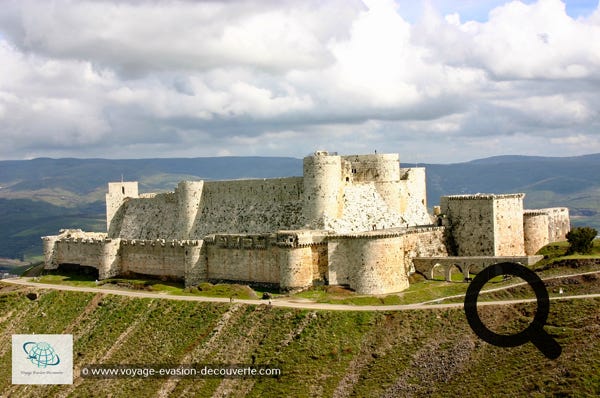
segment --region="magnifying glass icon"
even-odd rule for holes
[[[549,295],[542,280],[531,270],[521,264],[505,262],[489,266],[476,275],[467,290],[464,305],[464,309],[468,323],[474,332],[483,340],[493,345],[501,347],[515,347],[530,341],[548,358],[555,359],[559,357],[562,351],[561,346],[548,334],[543,329],[549,313]],[[500,275],[513,275],[524,279],[534,290],[537,300],[537,311],[531,324],[524,330],[516,334],[508,335],[497,334],[486,327],[481,320],[477,311],[477,299],[482,288],[491,279]]]

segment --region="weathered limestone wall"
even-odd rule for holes
[[[450,254],[460,256],[521,256],[525,253],[523,233],[523,200],[524,194],[508,194],[502,195],[478,194],[471,195],[443,196],[440,201],[441,212],[445,215],[449,234],[449,246],[455,252]]]
[[[350,167],[350,175],[349,182],[354,183],[374,183],[376,188],[390,210],[396,212],[400,212],[400,186],[399,182],[400,178],[399,158],[398,154],[372,154],[368,155],[360,155],[342,156],[342,162],[351,164],[345,167],[346,171]]]
[[[113,218],[118,211],[125,199],[126,198],[138,198],[138,181],[134,182],[116,182],[108,183],[108,192],[106,195],[106,208],[107,230],[109,232]]]
[[[524,194],[506,194],[504,195],[495,195],[493,200],[494,210],[494,255],[499,256],[520,256],[525,255],[523,224],[523,202]]]
[[[269,235],[230,235],[220,234],[215,236],[213,241],[207,241],[206,249],[207,267],[207,279],[214,281],[240,281],[279,284],[280,278],[278,255],[278,248],[274,243],[275,238]]]
[[[276,234],[241,235],[237,234],[218,234],[207,241],[205,255],[207,260],[205,280],[220,281],[239,281],[253,283],[266,283],[276,285],[285,290],[294,290],[308,287],[316,283],[323,283],[327,262],[327,245],[319,237],[315,242],[310,235],[305,236],[299,231],[287,231]]]
[[[403,250],[405,270],[408,274],[415,273],[415,268],[412,260],[416,257],[444,257],[448,256],[447,247],[445,243],[445,227],[421,227],[408,230],[403,237]]]
[[[383,197],[381,196],[374,183],[358,183],[351,185],[347,185],[344,190],[343,195],[343,210],[340,218],[335,219],[329,218],[325,218],[321,227],[325,229],[332,230],[342,234],[346,233],[370,231],[376,229],[392,228],[406,226],[408,223],[398,212],[390,211],[388,206]]]
[[[191,239],[194,228],[194,223],[197,217],[198,212],[200,208],[203,191],[204,181],[181,181],[176,188],[175,193],[177,204],[178,223],[176,228],[181,239]]]
[[[562,241],[566,240],[566,235],[570,230],[570,221],[569,212],[568,208],[547,208],[542,210],[548,213],[549,220],[548,225],[548,234],[550,242],[555,242]]]
[[[110,239],[108,238],[104,240],[102,247],[102,257],[99,269],[99,279],[105,279],[117,276],[117,275],[121,274],[121,260],[120,253],[121,239]]]
[[[534,255],[541,248],[549,243],[549,220],[548,213],[543,210],[525,210],[523,215],[524,242],[526,255]]]
[[[283,229],[294,229],[304,226],[302,214],[303,181],[301,177],[286,178],[226,181],[210,181],[204,182],[202,196],[200,203],[201,210],[197,212],[193,225],[191,237],[200,239],[209,234],[218,233],[265,233]]]
[[[305,157],[303,161],[303,194],[302,199],[304,203],[303,210],[303,217],[305,223],[318,226],[323,218],[336,218],[341,217],[342,209],[342,171],[341,156],[330,155],[326,152],[317,152],[312,156]]]
[[[185,275],[184,275],[186,287],[195,286],[204,281],[208,280],[208,267],[206,254],[207,246],[203,240],[198,240],[196,245],[188,245],[185,254]]]
[[[43,244],[44,264],[45,264],[44,269],[57,269],[59,264],[56,261],[56,254],[55,256],[56,248],[56,243],[60,237],[58,236],[46,236],[42,237]]]
[[[177,197],[175,193],[167,193],[157,194],[150,198],[135,198],[127,199],[119,211],[114,215],[112,224],[109,230],[109,236],[115,238],[148,240],[161,239],[171,240],[182,239],[181,234],[178,228],[181,222],[179,219],[178,210],[180,207],[177,202]]]
[[[120,248],[120,239],[114,239],[106,238],[98,239],[90,237],[86,238],[62,238],[55,241],[54,250],[54,261],[50,266],[46,265],[46,269],[56,268],[60,264],[75,264],[92,267],[97,269],[99,273],[99,279],[106,279],[118,275],[121,269]]]
[[[440,200],[440,206],[442,214],[446,217],[445,220],[451,240],[449,243],[452,255],[463,256],[471,256],[494,255],[494,212],[493,199],[491,195],[459,195],[455,196],[443,196]]]
[[[175,241],[153,240],[122,240],[121,251],[121,270],[123,274],[132,273],[142,274],[156,276],[164,276],[182,279],[184,278],[189,255],[194,256],[195,250],[201,243],[197,241]]]
[[[328,249],[329,273],[329,284],[347,285],[360,294],[383,294],[402,291],[409,287],[408,278],[404,262],[403,243],[403,236],[378,236],[357,235],[353,236],[339,236],[330,238]]]
[[[319,259],[314,257],[314,253],[311,246],[303,246],[289,247],[281,246],[279,250],[280,278],[280,287],[284,290],[295,290],[305,288],[313,285],[314,269],[318,267],[318,263]]]
[[[432,223],[431,217],[429,216],[427,208],[426,181],[426,175],[425,168],[402,168],[400,171],[400,213],[407,221],[410,226],[421,225],[428,225]]]
[[[103,263],[103,257],[104,253],[103,248],[103,240],[64,239],[56,242],[55,251],[55,258],[56,264],[76,264],[93,267],[97,269],[101,268]]]

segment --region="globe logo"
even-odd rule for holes
[[[23,349],[27,355],[28,359],[39,368],[45,368],[48,366],[57,366],[60,362],[59,356],[56,354],[52,346],[45,342],[32,342],[30,341],[23,344]]]

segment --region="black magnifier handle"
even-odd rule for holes
[[[531,341],[546,357],[550,359],[554,359],[558,358],[561,354],[562,350],[561,346],[557,343],[555,339],[550,336],[539,324],[534,327],[530,327],[528,331],[529,336]]]

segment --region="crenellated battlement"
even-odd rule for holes
[[[523,193],[499,194],[488,194],[476,193],[478,194],[462,195],[453,195],[443,196],[448,200],[454,201],[465,200],[479,200],[500,199],[507,199],[512,198],[523,199],[526,195]]]

